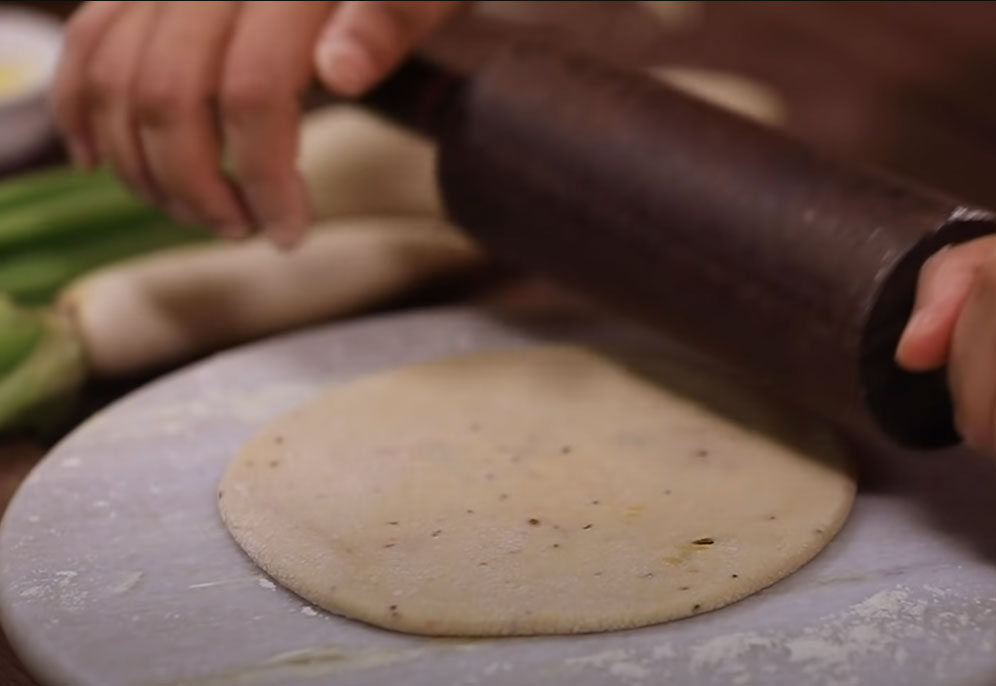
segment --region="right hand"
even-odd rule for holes
[[[102,0],[85,3],[71,19],[53,93],[54,114],[74,161],[88,168],[106,162],[133,191],[182,221],[210,226],[226,237],[240,238],[262,230],[278,245],[289,246],[300,240],[310,220],[305,189],[295,167],[301,95],[315,75],[334,93],[348,98],[362,95],[392,71],[420,41],[465,3],[459,2],[311,2],[277,1],[166,2]]]

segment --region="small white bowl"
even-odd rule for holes
[[[0,167],[10,166],[26,160],[38,153],[54,140],[55,130],[49,107],[49,94],[62,45],[63,27],[59,21],[45,14],[24,8],[0,9]]]

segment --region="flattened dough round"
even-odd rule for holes
[[[231,534],[258,566],[287,588],[331,612],[389,629],[429,635],[470,636],[592,632],[628,628],[681,618],[725,606],[792,573],[821,550],[845,522],[854,499],[855,482],[847,461],[830,434],[731,390],[701,392],[707,384],[672,369],[667,385],[653,381],[606,354],[573,345],[543,345],[464,355],[380,373],[332,389],[263,428],[233,460],[219,487],[220,511]],[[722,412],[702,399],[711,394],[721,399]]]

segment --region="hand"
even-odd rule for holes
[[[107,0],[86,3],[71,19],[53,93],[53,110],[74,161],[88,168],[106,162],[131,189],[151,203],[160,205],[181,221],[209,226],[234,239],[262,230],[278,245],[290,246],[299,240],[310,220],[305,189],[295,167],[301,95],[316,74],[328,89],[346,98],[363,94],[394,69],[421,40],[464,3],[458,2],[164,2]]]
[[[996,237],[983,237],[958,246],[946,248],[929,259],[921,270],[914,309],[896,351],[897,362],[908,371],[927,371],[947,365],[948,382],[954,399],[956,424],[967,445],[979,450],[996,453]]]

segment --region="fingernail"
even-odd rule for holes
[[[321,75],[328,86],[344,95],[356,95],[362,92],[375,77],[374,67],[365,48],[355,42],[336,38],[322,44],[318,47],[318,64]]]

